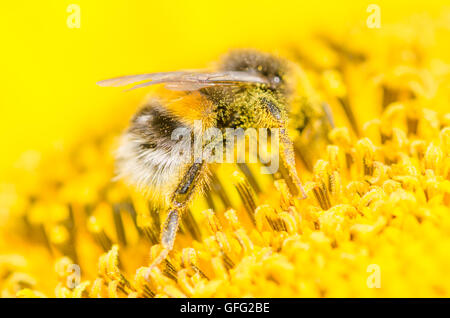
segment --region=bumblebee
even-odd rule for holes
[[[295,77],[291,62],[267,53],[251,50],[236,50],[226,55],[217,66],[215,71],[186,71],[155,73],[119,77],[98,82],[99,86],[122,86],[134,84],[133,89],[159,84],[163,84],[163,92],[151,98],[145,106],[133,116],[128,130],[123,135],[117,156],[118,176],[143,189],[149,194],[150,201],[168,212],[161,229],[161,240],[162,252],[153,262],[151,267],[163,261],[173,247],[181,216],[194,194],[202,191],[207,183],[209,163],[204,160],[182,160],[173,153],[179,153],[190,146],[191,140],[174,140],[171,136],[175,129],[183,128],[195,133],[203,133],[207,128],[215,127],[223,131],[227,128],[278,128],[280,168],[292,194],[298,198],[304,198],[305,194],[296,171],[293,145],[287,133],[288,117],[288,107],[293,95]],[[201,125],[194,125],[197,120],[201,121]]]

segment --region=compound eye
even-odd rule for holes
[[[281,78],[278,76],[274,76],[270,78],[270,86],[273,88],[271,89],[275,89],[280,85],[281,81]]]

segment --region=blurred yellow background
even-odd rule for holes
[[[119,89],[107,89],[96,86],[96,81],[118,75],[167,70],[202,67],[231,47],[266,47],[289,41],[317,26],[330,26],[334,29],[344,28],[350,23],[364,24],[369,14],[366,10],[369,4],[374,3],[380,5],[382,24],[416,13],[439,14],[447,1],[301,1],[244,1],[240,0],[218,1],[164,1],[46,0],[48,1],[7,2],[2,5],[0,24],[2,47],[0,54],[1,85],[0,104],[0,176],[5,174],[24,151],[31,149],[45,152],[62,143],[71,143],[86,131],[103,129],[111,123],[110,114],[114,114],[114,118],[129,117],[145,93],[145,89],[124,93]],[[66,22],[69,15],[67,8],[71,3],[78,4],[81,10],[81,28],[70,29]]]

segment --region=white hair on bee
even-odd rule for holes
[[[152,100],[137,113],[132,120],[129,128],[121,138],[119,147],[116,153],[117,171],[117,178],[122,178],[128,183],[134,185],[145,194],[149,196],[151,200],[165,207],[169,204],[168,195],[174,193],[181,178],[191,164],[191,160],[182,154],[191,148],[191,134],[188,132],[187,138],[173,139],[172,134],[174,130],[184,129],[189,132],[195,129],[190,127],[161,107],[157,100]]]

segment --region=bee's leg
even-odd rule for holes
[[[149,267],[149,270],[158,265],[165,260],[168,254],[172,250],[174,243],[175,239],[182,212],[180,208],[172,208],[169,212],[163,225],[161,233],[161,239],[162,251],[158,255],[153,261]]]
[[[201,177],[206,164],[202,162],[200,163],[193,163],[188,170],[180,182],[172,197],[169,211],[161,230],[161,244],[163,249],[150,265],[149,270],[158,265],[164,260],[172,249],[174,244],[176,235],[182,214],[188,203]]]
[[[279,133],[280,147],[279,145],[280,161],[280,172],[282,176],[285,180],[288,187],[291,193],[294,197],[298,197],[301,193],[301,199],[306,199],[306,193],[301,183],[296,171],[295,158],[293,148],[293,144],[289,137],[285,128],[281,128]]]

